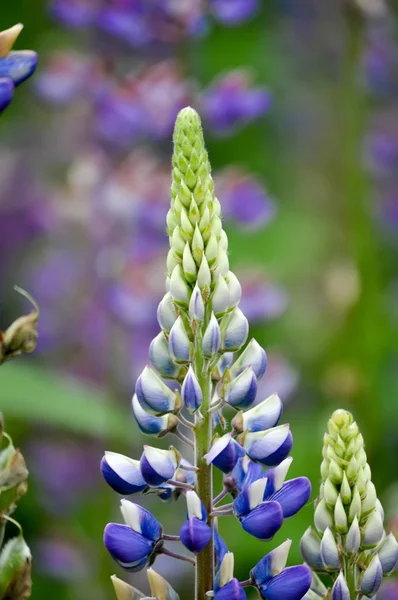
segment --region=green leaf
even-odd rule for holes
[[[30,575],[31,553],[21,534],[9,540],[3,548],[0,557],[0,599],[22,600],[29,596],[31,584],[30,579]]]
[[[37,366],[27,365],[20,361],[14,361],[3,365],[0,372],[1,394],[1,410],[10,418],[20,418],[32,423],[43,423],[82,434],[96,437],[101,436],[122,439],[129,441],[133,430],[133,422],[120,407],[112,405],[113,400],[93,386],[86,385],[77,380],[56,375]]]

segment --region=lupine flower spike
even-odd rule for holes
[[[200,600],[212,595],[217,599],[244,600],[246,586],[256,587],[262,598],[274,599],[289,596],[289,600],[299,600],[310,588],[311,572],[307,565],[285,568],[290,541],[264,557],[244,582],[239,582],[233,575],[233,557],[215,528],[216,518],[229,515],[238,519],[245,531],[261,540],[270,540],[282,526],[284,519],[294,516],[310,498],[311,487],[307,477],[285,480],[292,460],[289,456],[293,440],[288,424],[279,424],[282,413],[282,403],[276,393],[256,405],[257,384],[266,371],[267,355],[255,340],[247,342],[249,326],[247,319],[239,307],[241,292],[239,281],[229,268],[228,240],[222,224],[220,204],[216,196],[199,116],[192,108],[186,108],[179,113],[175,127],[170,209],[166,220],[171,245],[167,259],[166,294],[160,302],[157,315],[160,329],[149,348],[150,363],[138,378],[132,403],[133,413],[139,428],[146,434],[160,437],[170,433],[178,436],[190,452],[194,449],[193,463],[173,446],[159,448],[145,444],[140,461],[112,452],[106,452],[101,464],[102,473],[107,483],[119,494],[154,493],[167,502],[185,496],[187,511],[178,535],[166,534],[156,519],[140,505],[122,499],[122,512],[125,524],[107,524],[104,536],[105,545],[116,562],[126,570],[135,571],[152,565],[160,553],[195,564],[195,599]],[[150,569],[148,573],[153,597],[163,600],[178,598],[170,585]],[[113,577],[113,582],[118,600],[142,597],[130,586]],[[212,466],[223,472],[224,482],[223,489],[214,499],[212,491]],[[194,557],[176,554],[167,547],[171,541],[180,541]],[[229,494],[232,502],[220,504]]]
[[[398,565],[398,543],[392,533],[385,534],[383,523],[384,513],[371,478],[371,472],[364,447],[364,440],[351,414],[344,410],[336,410],[328,422],[328,432],[324,435],[323,458],[321,469],[322,482],[315,510],[315,528],[310,527],[305,533],[301,541],[301,551],[304,559],[314,572],[311,588],[305,597],[306,600],[326,599],[339,600],[356,600],[375,597],[381,585],[383,578],[391,574]],[[328,573],[334,582],[329,590],[322,584],[315,573]]]

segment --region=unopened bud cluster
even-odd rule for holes
[[[217,599],[239,600],[246,597],[243,587],[233,575],[233,554],[228,551],[215,526],[216,517],[232,516],[238,519],[245,531],[261,540],[270,540],[282,526],[284,519],[294,516],[309,499],[311,487],[307,477],[285,480],[292,460],[289,456],[293,442],[289,425],[279,425],[283,406],[277,394],[256,404],[257,386],[266,371],[267,359],[265,352],[253,338],[237,358],[234,353],[243,349],[248,337],[248,321],[240,309],[241,287],[237,278],[229,269],[227,236],[222,226],[220,204],[216,197],[199,116],[192,108],[186,108],[178,115],[175,131],[170,210],[167,219],[170,247],[167,262],[166,294],[159,304],[157,314],[160,331],[149,347],[149,362],[137,380],[132,405],[136,422],[143,433],[160,437],[173,433],[195,455],[188,460],[173,446],[161,448],[145,445],[139,461],[108,451],[102,460],[102,473],[108,484],[120,494],[153,493],[166,502],[185,497],[187,512],[178,536],[165,534],[157,519],[138,504],[123,499],[121,508],[124,524],[111,523],[105,528],[104,542],[111,555],[124,569],[135,571],[152,565],[158,554],[170,554],[168,542],[179,540],[195,557],[178,556],[195,564],[196,600],[203,600],[208,593]],[[310,587],[311,574],[306,564],[286,569],[287,554],[290,542],[267,555],[254,568],[245,584],[256,587],[262,598],[284,597],[288,589],[290,600],[299,600]],[[224,473],[224,487],[216,499],[212,495],[212,466]],[[114,579],[118,599],[134,598],[134,589]],[[155,598],[175,599],[175,593],[165,581],[160,594],[152,593]],[[228,495],[229,504],[220,504]]]
[[[331,591],[322,588],[320,594],[311,589],[307,594],[306,599],[329,598],[336,600],[351,600],[364,597],[372,598],[380,587],[383,577],[390,575],[397,565],[398,559],[398,543],[392,533],[386,535],[383,524],[384,514],[373,483],[362,436],[351,414],[343,410],[336,410],[328,422],[328,432],[324,435],[323,460],[321,467],[322,482],[314,516],[315,528],[308,528],[301,541],[301,551],[306,562],[315,572],[328,572],[335,581]]]

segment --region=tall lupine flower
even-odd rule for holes
[[[314,516],[315,528],[310,527],[305,533],[301,541],[301,551],[304,559],[314,572],[312,587],[306,596],[306,600],[313,600],[320,598],[335,600],[359,600],[366,597],[373,598],[380,588],[383,578],[391,574],[398,564],[398,544],[393,533],[385,534],[383,523],[384,513],[371,478],[371,472],[364,447],[364,440],[351,414],[344,410],[336,410],[328,422],[328,430],[324,437],[323,460],[321,467],[322,482]],[[316,573],[328,573],[334,582],[329,590],[321,583]]]
[[[199,115],[191,108],[185,108],[178,115],[175,127],[170,209],[167,215],[170,248],[167,258],[166,294],[160,302],[157,315],[160,328],[150,347],[150,363],[137,380],[133,402],[133,412],[141,431],[159,436],[173,432],[194,454],[193,465],[172,446],[167,449],[146,445],[139,461],[108,451],[100,464],[104,478],[119,493],[156,493],[161,499],[172,500],[186,495],[187,512],[179,536],[166,534],[153,515],[137,504],[122,499],[122,509],[125,525],[107,524],[104,536],[105,546],[121,567],[134,571],[153,564],[159,553],[191,562],[195,565],[195,599],[202,600],[212,592],[217,600],[245,598],[244,588],[253,585],[264,599],[288,598],[298,600],[308,591],[311,581],[310,569],[305,565],[285,569],[290,542],[286,542],[262,559],[243,583],[233,576],[233,557],[214,527],[214,519],[224,516],[235,516],[248,533],[261,540],[270,540],[282,526],[284,519],[294,516],[310,498],[311,487],[307,477],[285,480],[292,460],[289,456],[293,440],[288,424],[278,425],[283,407],[276,394],[255,406],[257,383],[264,375],[267,365],[266,352],[252,339],[237,359],[234,354],[244,348],[248,338],[249,324],[240,307],[241,285],[229,267],[228,240],[222,225],[220,203],[216,196]],[[113,579],[118,599],[135,597],[136,591],[119,580]],[[213,498],[213,465],[224,473],[223,491]],[[165,544],[179,540],[196,558],[175,554]],[[152,592],[156,598],[176,598],[173,592],[164,581],[162,595]],[[233,503],[219,505],[228,494],[232,497]],[[230,426],[227,420],[235,410],[236,414]]]
[[[33,74],[36,68],[38,59],[37,53],[29,50],[19,51],[12,51],[12,48],[23,28],[23,24],[17,24],[10,28],[0,32],[0,113],[8,106],[12,99],[14,94],[14,89]]]

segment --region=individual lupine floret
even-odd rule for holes
[[[254,432],[246,431],[240,436],[239,440],[242,444],[250,458],[263,464],[270,467],[278,465],[281,462],[288,456],[292,448],[293,440],[288,423],[277,427],[271,428],[264,431],[258,431]]]
[[[118,493],[124,495],[130,495],[145,491],[148,486],[141,473],[140,466],[140,461],[132,459],[124,455],[112,452],[106,452],[101,461],[101,472],[106,482]]]
[[[143,453],[140,460],[140,467],[142,475],[146,482],[152,487],[156,487],[173,478],[173,476],[181,460],[181,454],[172,446],[170,446],[169,450],[162,450],[145,444]]]
[[[136,394],[134,394],[132,400],[132,408],[135,419],[140,429],[144,434],[151,435],[157,435],[160,437],[176,429],[179,422],[177,417],[173,414],[168,413],[161,416],[155,416],[145,411],[141,405]]]
[[[215,597],[214,595],[215,600],[245,600],[246,596],[238,580],[233,576],[234,566],[234,555],[230,552],[226,552],[223,558],[215,579]]]
[[[180,537],[181,541],[188,550],[192,552],[197,553],[205,548],[209,542],[212,536],[212,528],[206,523],[207,519],[207,514],[204,506],[195,491],[189,491],[186,493],[187,507],[187,519],[180,529]]]
[[[181,407],[178,397],[157,375],[148,365],[137,380],[135,389],[137,397],[142,407],[148,412],[155,415],[160,415],[177,410]]]
[[[234,468],[239,458],[245,456],[245,451],[233,438],[230,434],[225,434],[225,435],[215,440],[209,452],[205,456],[204,458],[207,464],[213,464],[218,468],[225,473],[230,473]]]
[[[37,52],[31,51],[12,51],[13,46],[23,28],[23,24],[18,24],[8,29],[0,32],[0,113],[6,108],[13,98],[14,89],[33,74],[36,68],[38,60]]]
[[[249,410],[239,412],[234,418],[231,423],[235,430],[241,433],[244,431],[255,432],[267,430],[276,426],[279,421],[283,411],[283,405],[278,395],[273,393],[272,395]]]
[[[334,584],[330,593],[333,600],[351,600],[359,595],[371,598],[376,594],[384,576],[388,575],[396,568],[398,560],[398,545],[392,533],[385,535],[383,523],[384,512],[377,496],[375,487],[371,480],[371,473],[364,448],[363,438],[351,414],[343,410],[336,410],[328,422],[328,432],[324,435],[323,460],[321,467],[322,483],[314,517],[315,527],[307,530],[301,540],[301,551],[304,559],[313,570],[319,572],[329,572],[335,580]]]

